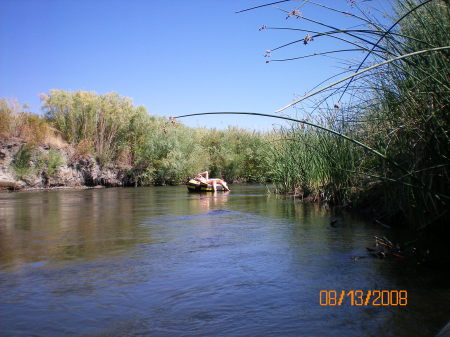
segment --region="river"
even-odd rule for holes
[[[374,235],[391,235],[388,229],[369,223],[354,215],[344,214],[335,227],[330,226],[331,210],[320,205],[303,205],[290,199],[267,194],[264,186],[233,186],[231,194],[189,194],[184,186],[171,187],[123,188],[5,193],[0,194],[0,336],[337,336],[434,336],[450,317],[448,275],[413,267],[400,261],[368,257],[366,247],[374,246]],[[367,305],[351,305],[350,290],[362,290],[366,299],[369,290],[407,290],[407,305],[373,305],[372,298]],[[338,297],[345,290],[341,305],[321,305],[320,294],[323,290],[335,290]]]

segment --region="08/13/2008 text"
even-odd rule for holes
[[[407,297],[407,290],[349,290],[350,291],[343,290],[339,291],[335,290],[321,290],[319,302],[321,306],[340,306],[346,303],[352,306],[405,306],[408,304]]]

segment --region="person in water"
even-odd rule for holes
[[[216,178],[209,178],[209,174],[207,170],[203,172],[199,173],[195,178],[196,181],[198,181],[203,184],[212,184],[214,192],[215,191],[217,191],[217,185],[221,185],[226,191],[230,191],[229,187],[228,187],[226,182],[222,179]]]

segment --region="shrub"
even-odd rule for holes
[[[57,151],[51,148],[48,154],[47,167],[47,172],[49,176],[51,176],[55,174],[58,167],[64,164],[64,160],[60,152]]]
[[[48,123],[42,118],[37,115],[28,113],[23,113],[23,112],[17,116],[18,123],[18,135],[27,142],[31,144],[36,145],[42,144],[47,137],[50,131]]]
[[[76,145],[75,150],[75,159],[84,158],[94,153],[94,146],[92,140],[83,139]]]
[[[43,103],[42,109],[46,112],[46,116],[63,135],[65,139],[75,146],[85,139],[93,144],[97,158],[101,164],[107,164],[117,157],[118,153],[125,142],[128,135],[130,121],[137,115],[146,114],[144,107],[135,107],[129,98],[122,97],[115,93],[101,95],[91,92],[80,91],[74,92],[68,92],[61,90],[51,90],[49,95],[41,95]]]
[[[33,168],[30,162],[32,157],[33,146],[27,144],[23,145],[15,155],[12,164],[13,169],[16,175],[20,180],[32,173]]]
[[[38,115],[30,113],[23,110],[27,110],[26,105],[22,107],[17,101],[8,101],[5,99],[0,99],[0,135],[7,138],[12,137],[19,137],[31,144],[38,145],[43,143],[50,133],[50,127],[46,121]]]

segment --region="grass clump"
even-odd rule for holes
[[[15,155],[12,162],[12,167],[18,179],[24,179],[33,172],[33,167],[31,163],[33,149],[34,149],[32,145],[24,144]]]
[[[358,179],[353,173],[359,170],[361,153],[347,140],[334,135],[330,135],[324,131],[294,125],[289,128],[282,129],[274,153],[274,168],[273,180],[277,191],[283,193],[292,193],[303,198],[309,198],[316,201],[325,201],[336,204],[345,204],[350,202],[355,192],[355,187],[359,185]]]
[[[64,165],[65,163],[64,158],[63,158],[61,153],[53,149],[50,149],[48,154],[47,165],[47,172],[49,176],[53,176],[56,172],[59,166]]]

